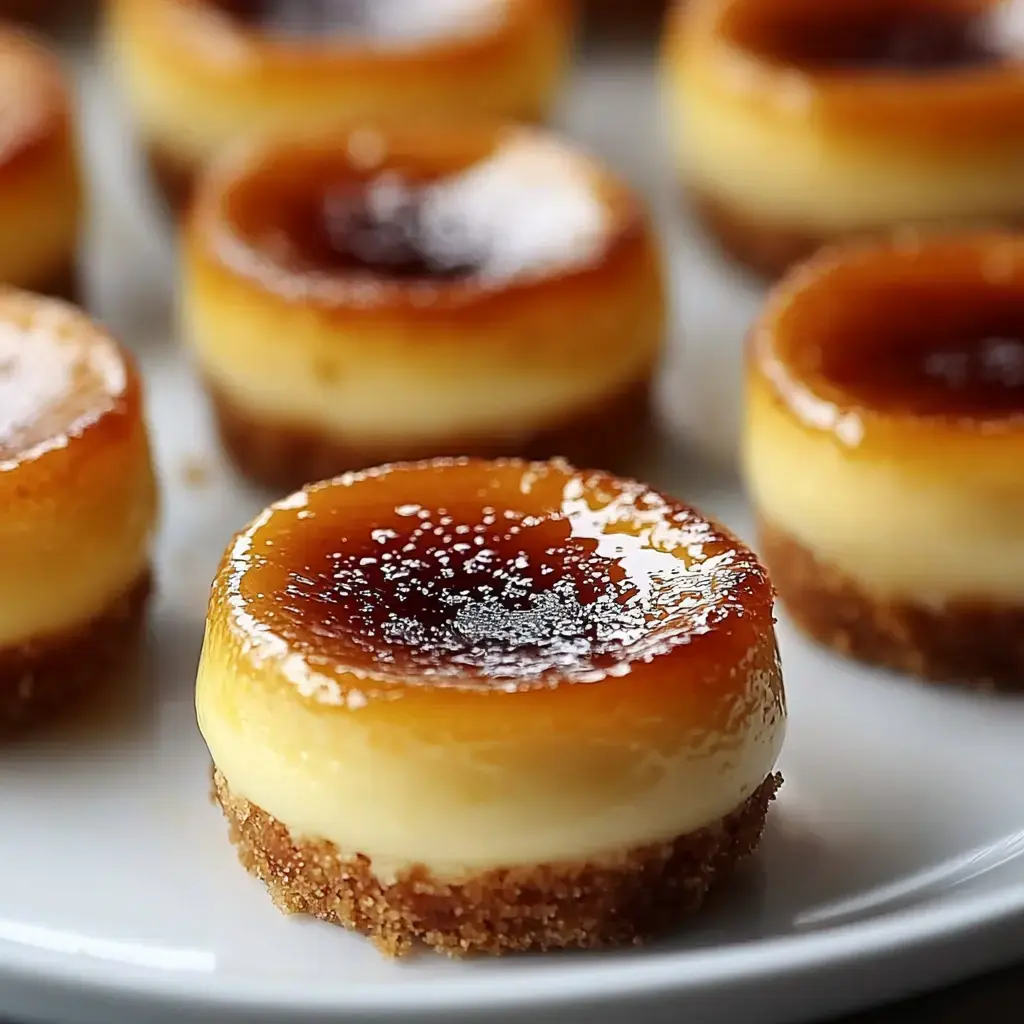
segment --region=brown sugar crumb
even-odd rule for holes
[[[149,569],[101,615],[82,626],[19,646],[0,649],[0,734],[23,729],[56,715],[85,694],[94,683],[100,685],[130,663],[136,652],[152,583]]]
[[[247,800],[232,793],[223,775],[214,771],[214,793],[229,822],[231,838],[243,866],[266,885],[277,907],[285,913],[305,913],[366,935],[387,956],[404,956],[420,944],[453,957],[476,953],[496,955],[514,951],[595,948],[638,944],[672,927],[701,905],[708,890],[729,876],[737,864],[753,852],[761,838],[768,807],[782,781],[778,774],[770,775],[738,809],[711,826],[666,841],[632,848],[601,862],[560,862],[486,871],[458,883],[442,882],[423,867],[409,869],[392,882],[376,878],[369,857],[343,855],[333,843],[293,838],[283,824]]]
[[[837,569],[821,563],[810,550],[781,529],[761,520],[759,524],[760,549],[779,594],[791,617],[812,638],[854,659],[880,665],[930,681],[954,683],[985,691],[1024,691],[1024,606],[987,605],[976,602],[954,603],[939,609],[909,602],[886,601],[868,592]]]

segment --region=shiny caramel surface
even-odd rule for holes
[[[870,1],[855,3],[813,4],[794,2],[769,2],[746,17],[738,17],[732,22],[735,40],[766,60],[777,61],[816,71],[890,72],[923,74],[981,67],[1024,59],[1024,38],[1013,33],[1005,15],[1014,3],[997,4],[967,0]]]
[[[973,449],[972,438],[985,434],[985,455],[1009,454],[1024,441],[1024,243],[1012,234],[992,233],[862,246],[823,254],[789,276],[776,289],[752,338],[751,351],[755,384],[767,387],[805,427],[832,432],[846,448],[946,438],[948,456],[967,456]]]
[[[1024,83],[1024,9],[1019,0],[835,0],[823,5],[817,0],[696,0],[675,16],[669,35],[671,51],[686,60],[700,62],[722,92],[772,116],[788,120],[812,118],[818,130],[887,138],[900,150],[948,145],[954,136],[963,144],[1002,148],[1015,143],[1024,128],[1021,117]]]
[[[397,129],[366,128],[293,142],[242,147],[219,162],[201,188],[192,218],[195,237],[228,269],[284,297],[355,306],[407,301],[427,314],[448,301],[458,304],[509,286],[571,275],[600,264],[617,242],[637,233],[643,216],[625,185],[551,136],[532,129],[435,125]]]
[[[106,420],[126,415],[138,385],[117,345],[69,307],[12,290],[0,291],[0,471],[10,471],[53,450],[62,449]]]
[[[703,638],[729,636],[740,652],[771,624],[772,591],[760,564],[736,540],[688,508],[634,482],[573,470],[561,463],[439,461],[382,468],[317,485],[269,509],[229,549],[217,585],[230,605],[234,626],[246,635],[256,658],[289,653],[300,687],[303,667],[379,683],[507,692],[622,676],[674,650],[692,647],[696,658]]]

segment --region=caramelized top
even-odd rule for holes
[[[568,681],[587,682],[628,673],[631,666],[718,631],[771,624],[772,589],[751,552],[692,510],[638,484],[599,474],[581,474],[562,464],[438,460],[373,470],[317,485],[270,508],[230,548],[222,571],[236,628],[244,630],[256,654],[282,659],[300,688],[313,675],[343,673],[380,682],[513,690]]]
[[[377,45],[392,46],[422,43],[454,36],[475,35],[491,31],[500,25],[506,13],[507,0],[205,0],[244,27],[283,37],[350,37]]]
[[[854,4],[770,2],[758,12],[736,21],[736,38],[765,58],[819,71],[838,70],[933,73],[1014,61],[1024,57],[1024,38],[1020,30],[1020,8],[1016,25],[1007,15],[1014,1],[1001,5],[971,0],[867,0]]]
[[[282,295],[370,306],[427,285],[430,301],[466,298],[482,291],[584,269],[605,253],[612,232],[636,215],[623,188],[599,176],[590,163],[545,134],[525,129],[435,128],[382,131],[362,129],[341,137],[251,147],[222,161],[201,190],[194,218],[223,264]]]
[[[1016,140],[1024,129],[1024,0],[704,0],[692,0],[677,16],[670,39],[680,43],[699,59],[706,58],[716,85],[779,117],[814,117],[819,125],[888,136],[895,146],[949,146],[952,131],[959,140],[1006,147],[1008,133]]]
[[[11,290],[0,291],[0,472],[8,472],[55,449],[63,448],[126,403],[133,382],[131,372],[117,344],[69,306]]]
[[[913,245],[878,245],[824,254],[778,286],[753,340],[754,356],[779,394],[808,425],[835,430],[845,443],[856,447],[872,424],[887,421],[938,423],[960,430],[983,430],[987,433],[1024,430],[1024,244],[1010,235],[996,234],[921,241]]]

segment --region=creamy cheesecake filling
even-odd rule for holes
[[[840,432],[807,422],[799,402],[789,412],[768,390],[779,386],[790,405],[794,394],[784,378],[753,385],[745,464],[754,501],[767,521],[791,534],[821,559],[878,593],[938,606],[953,600],[995,601],[1024,606],[1024,486],[1008,460],[1004,472],[988,463],[1000,456],[985,432],[998,431],[1014,419],[1024,424],[1024,314],[1012,288],[1001,290],[996,280],[943,282],[925,276],[917,286],[901,279],[844,301],[849,306],[822,331],[819,343],[794,344],[786,358],[817,381],[815,401],[824,406],[839,395],[850,412],[832,418]],[[959,428],[976,432],[978,460],[951,471],[941,439],[922,442],[925,462],[911,448],[903,455],[860,451],[860,409],[870,410],[870,415],[906,418],[906,431],[927,430],[915,417],[930,421],[937,430]]]
[[[802,544],[820,559],[879,596],[937,606],[968,599],[1024,607],[1024,489],[1003,476],[1004,484],[984,486],[962,476],[909,473],[896,461],[858,457],[828,432],[813,431],[795,421],[767,395],[752,396],[743,462],[751,498],[760,515]],[[934,457],[941,465],[941,448],[936,446]]]
[[[363,4],[364,36],[349,52],[344,36],[332,52],[330,34],[308,44],[317,52],[314,62],[279,60],[259,48],[273,40],[239,29],[228,19],[210,19],[201,12],[161,2],[160,18],[139,0],[118,0],[113,9],[108,38],[110,54],[144,141],[165,158],[187,169],[206,162],[233,139],[277,134],[300,136],[382,118],[447,118],[453,111],[462,116],[532,121],[543,117],[568,53],[570,22],[560,2],[557,11],[531,0],[513,13],[510,0],[419,0],[411,5],[397,0]],[[295,18],[286,45],[303,46],[302,19],[286,13],[279,18],[278,34]],[[365,44],[367,35],[376,39],[380,62]]]
[[[296,837],[331,840],[347,853],[370,856],[375,874],[386,877],[419,863],[446,879],[496,867],[617,856],[632,847],[696,830],[736,809],[770,774],[784,735],[784,704],[763,571],[726,536],[640,486],[596,478],[592,488],[580,476],[521,463],[436,505],[426,497],[387,508],[373,498],[392,476],[351,477],[355,484],[326,485],[275,506],[237,539],[227,558],[231,573],[226,593],[216,590],[196,688],[200,726],[217,766],[233,789],[283,822]],[[615,685],[679,650],[678,678],[666,667],[665,697],[634,689],[621,720],[596,687]],[[728,664],[702,663],[697,642],[718,630],[729,631]],[[765,616],[767,632],[742,647],[753,628],[730,617]],[[330,488],[353,486],[351,503],[333,504]],[[512,486],[520,501],[503,504]]]
[[[765,106],[752,107],[694,81],[686,100],[680,100],[677,158],[682,169],[697,189],[757,221],[782,228],[824,234],[876,229],[900,222],[984,224],[1024,214],[1019,184],[1019,168],[1024,157],[1024,142],[1005,138],[984,150],[952,145],[938,160],[933,152],[901,147],[890,138],[847,137],[797,110],[791,117]],[[797,89],[793,102],[799,109],[803,102]]]
[[[1001,132],[987,143],[951,141],[967,114],[958,105],[952,86],[973,76],[1024,74],[1024,4],[1014,1],[968,12],[928,5],[877,3],[831,5],[739,4],[720,24],[721,39],[693,42],[693,51],[678,54],[671,71],[680,124],[677,140],[679,162],[698,188],[744,215],[784,229],[824,234],[882,228],[899,221],[984,223],[1023,212],[1017,182],[1024,141]],[[863,81],[865,111],[881,81],[913,98],[915,88],[946,87],[951,143],[921,147],[905,141],[892,125],[875,135],[869,113],[849,131],[828,119],[828,89]],[[939,99],[928,96],[921,116],[936,119]],[[755,91],[743,78],[764,73],[765,80]],[[914,118],[914,105],[909,103],[904,117]]]
[[[557,734],[529,743],[424,742],[418,735],[361,723],[358,713],[327,719],[292,701],[269,702],[259,696],[260,685],[234,666],[206,657],[199,672],[197,694],[200,726],[215,762],[233,790],[283,822],[295,837],[329,840],[346,853],[370,856],[375,874],[383,880],[417,864],[446,879],[492,868],[595,857],[613,859],[630,847],[691,832],[735,810],[770,773],[781,748],[784,731],[781,719],[754,721],[746,732],[727,737],[696,729],[669,748],[638,750],[628,736],[560,739]],[[749,700],[768,706],[773,700],[767,673],[750,672]]]
[[[130,372],[117,345],[66,305],[15,292],[6,296],[0,314],[0,514],[0,549],[4,550],[0,584],[0,647],[15,645],[81,625],[100,614],[127,591],[147,567],[149,542],[155,511],[155,490],[144,426],[129,421]]]

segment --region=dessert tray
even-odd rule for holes
[[[159,594],[143,671],[133,691],[110,698],[85,719],[4,748],[0,755],[5,817],[0,833],[0,1012],[16,1019],[106,1024],[120,1020],[254,1022],[674,1020],[774,1023],[813,1020],[951,981],[1024,954],[1024,802],[1019,789],[1024,703],[925,686],[859,667],[810,646],[781,620],[780,633],[790,709],[788,741],[779,767],[786,778],[759,857],[677,937],[640,950],[455,963],[427,954],[399,964],[386,961],[364,940],[319,923],[282,917],[235,862],[220,813],[209,802],[209,761],[194,719],[193,688],[209,582],[226,539],[268,500],[239,483],[218,456],[205,406],[173,334],[174,257],[168,227],[149,201],[113,95],[98,66],[78,60],[95,201],[89,265],[92,309],[141,357],[164,490],[163,525],[157,563]],[[662,385],[667,437],[635,474],[702,507],[749,537],[747,511],[733,475],[742,337],[761,292],[704,248],[684,220],[661,144],[655,81],[647,58],[595,52],[580,67],[562,112],[562,127],[626,174],[654,203],[672,267],[679,332]]]

